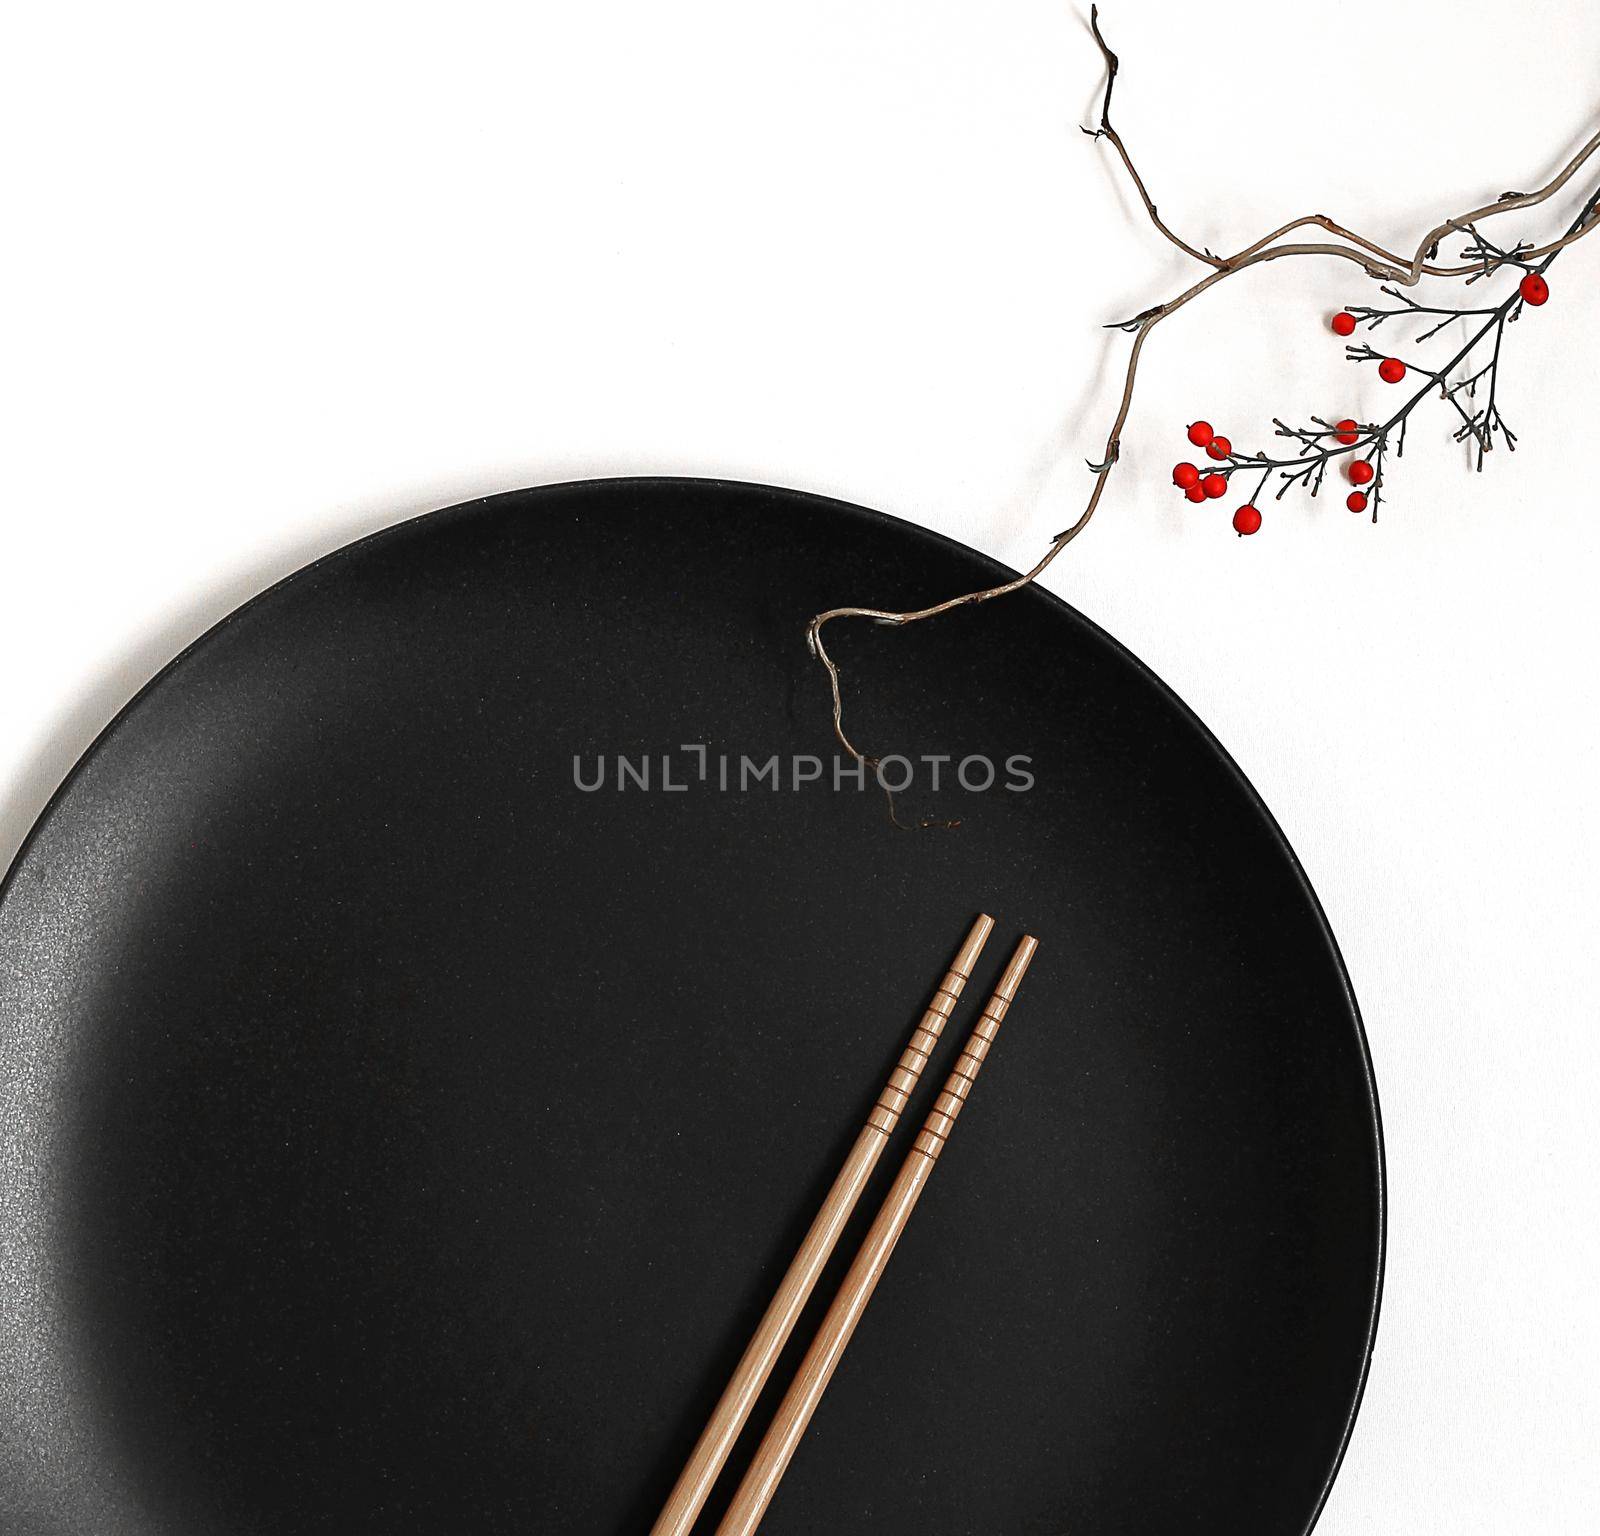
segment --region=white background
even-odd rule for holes
[[[1101,71],[1077,3],[707,3],[194,6],[151,4],[58,4],[10,14],[0,88],[5,220],[0,381],[0,863],[96,730],[165,659],[240,601],[311,557],[405,516],[487,491],[580,476],[655,471],[736,476],[823,491],[927,523],[1019,565],[1076,514],[1104,435],[1126,340],[1097,327],[1174,292],[1196,273],[1142,222],[1106,147],[1084,138]],[[1591,1532],[1600,1405],[1596,995],[1597,827],[1593,595],[1600,563],[1594,422],[1600,418],[1600,238],[1551,269],[1552,301],[1511,331],[1502,397],[1523,446],[1474,476],[1439,406],[1424,407],[1376,529],[1331,498],[1286,501],[1247,542],[1226,531],[1230,501],[1191,509],[1166,484],[1186,422],[1202,414],[1256,448],[1273,414],[1374,414],[1397,396],[1344,362],[1324,317],[1368,286],[1343,263],[1276,263],[1233,281],[1155,334],[1121,466],[1097,522],[1051,573],[1051,585],[1149,661],[1211,725],[1276,811],[1327,907],[1367,1016],[1387,1123],[1392,1219],[1385,1311],[1368,1399],[1321,1532]],[[1600,119],[1600,8],[1577,0],[1183,5],[1111,0],[1104,21],[1126,64],[1115,113],[1166,215],[1197,242],[1232,250],[1294,213],[1324,210],[1403,245],[1443,215],[1546,176]]]

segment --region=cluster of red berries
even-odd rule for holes
[[[1547,302],[1550,292],[1547,280],[1539,272],[1527,272],[1519,284],[1519,295],[1528,306],[1538,307]],[[1333,314],[1330,323],[1332,331],[1341,338],[1348,338],[1356,331],[1357,317],[1346,309]],[[1379,375],[1387,383],[1398,383],[1406,376],[1406,365],[1398,358],[1386,358],[1380,362]]]
[[[1172,474],[1173,481],[1189,501],[1197,503],[1225,496],[1228,486],[1227,475],[1217,472],[1203,474],[1195,464],[1185,461],[1175,465]],[[1204,450],[1209,458],[1220,462],[1230,458],[1233,450],[1230,439],[1216,433],[1210,423],[1198,420],[1187,428],[1187,437],[1191,444]],[[1252,534],[1259,530],[1262,521],[1260,512],[1253,506],[1245,505],[1236,510],[1233,519],[1233,527],[1241,535]]]
[[[1173,467],[1172,480],[1192,503],[1224,497],[1228,488],[1228,474],[1216,472],[1204,473],[1195,463],[1184,461]],[[1378,472],[1370,460],[1355,460],[1346,465],[1347,478],[1356,488],[1346,498],[1346,507],[1355,514],[1366,511],[1370,503],[1364,487],[1374,483]],[[1187,428],[1188,441],[1216,461],[1228,461],[1233,455],[1229,438],[1216,433],[1209,422],[1196,421]],[[1528,271],[1521,280],[1518,293],[1525,304],[1536,308],[1547,302],[1550,291],[1546,279],[1538,272]],[[1247,503],[1237,508],[1231,523],[1240,536],[1255,534],[1262,527],[1262,515],[1256,507]],[[1399,358],[1387,357],[1379,361],[1378,374],[1385,383],[1400,383],[1407,375],[1407,365]],[[1332,436],[1341,447],[1353,447],[1360,439],[1360,427],[1352,418],[1336,422]],[[1357,315],[1343,309],[1331,316],[1330,327],[1337,336],[1348,339],[1357,329]]]
[[[1349,480],[1358,487],[1374,481],[1376,471],[1372,463],[1364,459],[1350,462],[1346,471]],[[1347,510],[1358,514],[1365,511],[1369,505],[1368,496],[1361,490],[1351,491],[1346,501]],[[1352,443],[1356,440],[1356,432],[1340,430],[1336,434],[1336,440],[1343,443],[1347,440]],[[1339,429],[1354,428],[1354,423],[1340,422]]]
[[[1380,378],[1386,383],[1398,383],[1405,377],[1407,370],[1405,363],[1399,359],[1391,357],[1381,360],[1378,371]],[[1341,310],[1334,315],[1330,322],[1331,328],[1335,334],[1345,339],[1354,333],[1357,323],[1356,317],[1347,310]]]
[[[1384,382],[1397,383],[1404,379],[1408,368],[1402,360],[1390,357],[1380,361],[1378,372]],[[1335,441],[1342,446],[1353,446],[1359,438],[1358,424],[1353,419],[1343,419],[1336,424],[1334,433]],[[1341,310],[1332,317],[1330,324],[1334,333],[1343,339],[1355,333],[1357,318],[1347,310]],[[1357,460],[1347,467],[1348,478],[1357,486],[1366,485],[1375,478],[1375,470],[1371,463]],[[1347,496],[1346,505],[1349,511],[1358,514],[1368,509],[1369,499],[1365,492],[1356,489]]]

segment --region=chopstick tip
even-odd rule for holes
[[[1038,939],[1025,933],[1018,943],[996,989],[998,995],[1009,1001],[1014,997],[1038,947]]]
[[[970,973],[979,955],[985,946],[995,926],[995,919],[986,913],[980,913],[962,944],[955,962],[956,969],[964,973]]]

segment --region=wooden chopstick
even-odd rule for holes
[[[750,1536],[760,1524],[804,1432],[877,1285],[968,1096],[1038,945],[1032,937],[1023,937],[905,1161],[719,1527],[716,1536]]]
[[[687,1536],[795,1325],[931,1055],[995,924],[991,917],[981,914],[970,930],[922,1016],[749,1343],[652,1530],[650,1536]]]

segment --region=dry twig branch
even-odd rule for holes
[[[1318,422],[1319,431],[1278,426],[1280,435],[1297,438],[1307,452],[1281,461],[1262,455],[1232,455],[1220,472],[1263,471],[1262,486],[1275,470],[1285,475],[1279,496],[1292,484],[1307,484],[1314,492],[1330,459],[1362,451],[1376,462],[1378,477],[1373,483],[1374,516],[1381,489],[1382,458],[1396,429],[1402,445],[1405,422],[1416,405],[1436,391],[1463,419],[1457,436],[1477,443],[1479,467],[1497,432],[1509,448],[1515,440],[1499,417],[1492,390],[1505,326],[1521,307],[1517,294],[1494,308],[1461,310],[1418,305],[1397,290],[1414,286],[1424,277],[1464,279],[1469,284],[1508,265],[1541,274],[1561,251],[1600,226],[1600,186],[1596,188],[1563,235],[1542,245],[1502,249],[1488,241],[1477,227],[1485,220],[1540,205],[1556,195],[1600,152],[1600,131],[1590,138],[1549,181],[1529,192],[1505,192],[1495,201],[1443,220],[1423,235],[1409,256],[1395,252],[1322,213],[1292,219],[1229,256],[1219,256],[1187,241],[1163,220],[1110,113],[1120,62],[1100,31],[1097,7],[1091,7],[1091,27],[1105,63],[1106,77],[1098,127],[1082,131],[1114,148],[1156,230],[1176,248],[1208,269],[1205,275],[1172,298],[1112,326],[1133,336],[1120,395],[1100,461],[1089,466],[1094,477],[1085,507],[1073,523],[1055,536],[1036,565],[1014,580],[914,610],[898,611],[852,606],[829,609],[813,617],[807,629],[807,645],[828,673],[835,738],[850,756],[876,773],[880,759],[857,748],[844,729],[841,675],[823,640],[824,627],[839,619],[865,619],[897,628],[1016,592],[1034,582],[1093,519],[1121,453],[1122,434],[1129,419],[1142,352],[1156,327],[1219,283],[1254,266],[1289,257],[1322,257],[1351,261],[1405,307],[1390,312],[1356,307],[1350,311],[1370,327],[1401,313],[1447,317],[1419,341],[1461,315],[1486,317],[1486,322],[1442,369],[1411,366],[1428,380],[1387,422],[1361,428],[1355,443],[1335,446],[1336,434],[1330,424]],[[1447,375],[1492,335],[1495,359],[1477,374],[1451,385]],[[1458,233],[1470,239],[1460,264],[1439,263],[1440,242]],[[1471,396],[1484,375],[1489,376],[1489,402],[1482,411],[1467,412],[1458,399],[1463,389]],[[1314,227],[1331,239],[1290,241],[1286,236]],[[1379,358],[1370,348],[1351,347],[1348,354],[1356,361]],[[890,795],[890,818],[900,824]]]

